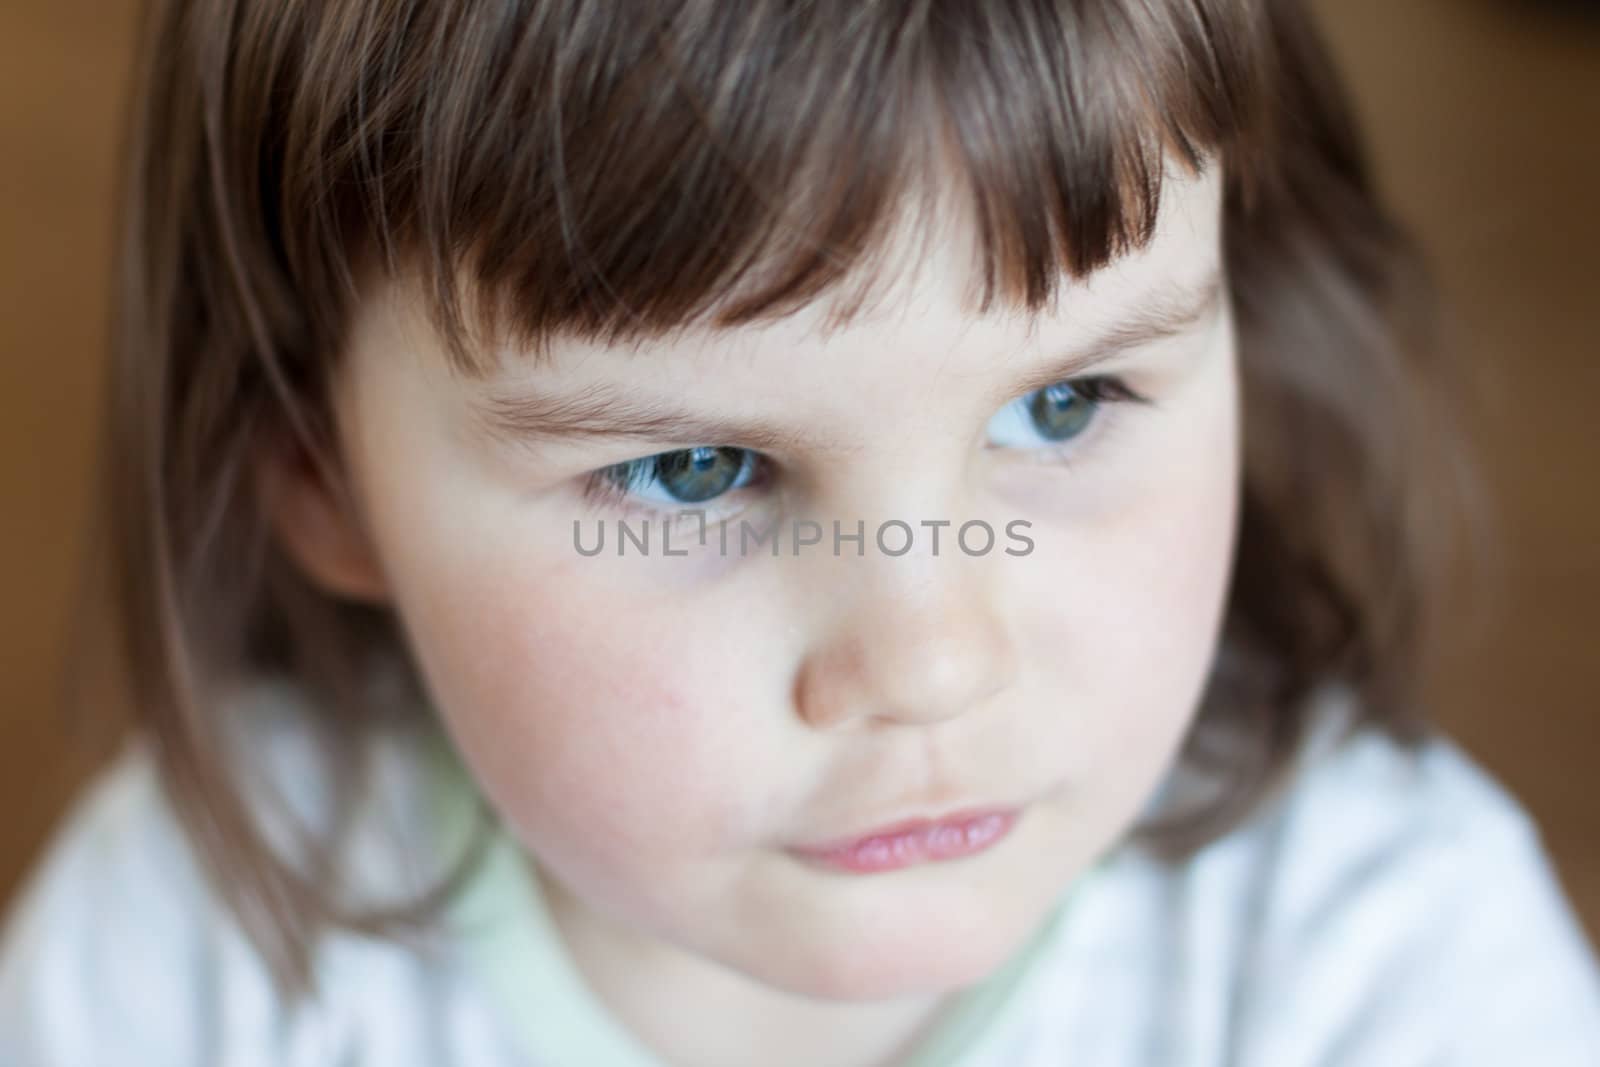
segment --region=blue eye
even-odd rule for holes
[[[772,476],[770,461],[759,452],[734,446],[696,446],[629,460],[589,472],[582,484],[583,497],[599,504],[650,513],[691,512],[737,490],[768,482]],[[1057,382],[1026,394],[1009,403],[992,417],[987,427],[988,439],[997,447],[1038,450],[1072,441],[1105,417],[1104,406],[1120,402],[1151,403],[1115,376],[1093,376]]]
[[[1065,442],[1081,435],[1092,425],[1104,404],[1127,400],[1141,400],[1121,380],[1113,377],[1100,377],[1056,382],[1021,396],[998,411],[988,424],[988,439],[998,447],[1032,448]]]
[[[666,452],[614,465],[596,472],[599,488],[619,495],[636,497],[644,502],[671,507],[707,502],[750,483],[759,468],[759,455],[751,450],[734,447],[702,446]]]

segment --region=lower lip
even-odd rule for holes
[[[840,847],[820,850],[796,849],[798,855],[833,869],[854,873],[879,873],[925,863],[956,859],[983,852],[1003,839],[1017,822],[1019,811],[1005,810],[930,824],[915,825],[893,833],[873,835]]]

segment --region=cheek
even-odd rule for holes
[[[660,858],[715,853],[744,822],[740,803],[754,796],[746,779],[758,771],[747,735],[734,729],[740,714],[754,711],[739,695],[750,690],[723,660],[732,636],[718,633],[716,613],[689,620],[657,610],[618,611],[630,597],[576,573],[517,563],[515,554],[482,550],[467,558],[433,556],[412,571],[427,583],[408,592],[418,611],[403,610],[429,690],[487,798],[528,847],[556,865],[608,868],[647,867]]]
[[[1028,580],[1017,587],[1019,630],[1050,706],[1064,709],[1058,720],[1076,777],[1116,790],[1110,774],[1147,780],[1166,764],[1198,704],[1215,650],[1233,556],[1238,486],[1236,396],[1230,363],[1197,382],[1180,415],[1175,408],[1137,465],[1139,473],[1126,476],[1115,500],[1084,515],[1040,528],[1034,555],[1017,561]]]

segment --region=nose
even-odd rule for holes
[[[929,725],[961,715],[1013,684],[1017,669],[1016,650],[990,584],[985,582],[976,561],[969,558],[881,559],[871,573],[853,575],[854,594],[836,611],[834,624],[804,658],[796,678],[794,700],[799,716],[814,729],[840,730],[892,724]]]

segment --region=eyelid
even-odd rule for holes
[[[1020,402],[1046,389],[1059,385],[1071,386],[1075,391],[1099,405],[1109,405],[1125,403],[1152,406],[1156,403],[1153,398],[1131,387],[1123,375],[1103,373],[1077,376],[1044,383],[1014,397],[1000,408]]]
[[[1070,378],[1040,386],[1010,400],[995,412],[990,421],[1043,390],[1058,385],[1067,385],[1095,403],[1097,412],[1085,433],[1058,441],[1043,440],[1033,447],[1005,446],[990,446],[1000,450],[1036,453],[1047,455],[1079,450],[1084,446],[1080,443],[1103,433],[1103,425],[1116,419],[1116,408],[1125,405],[1155,406],[1155,400],[1132,388],[1122,376],[1110,374],[1096,374]]]
[[[661,456],[683,449],[668,449],[597,468],[584,475],[580,483],[580,497],[596,509],[614,508],[625,515],[674,521],[702,512],[708,521],[717,521],[719,513],[736,514],[740,509],[727,506],[747,492],[768,486],[772,478],[772,460],[764,452],[739,446],[723,446],[738,447],[752,457],[753,474],[748,482],[702,503],[674,506],[645,501],[607,477],[607,472],[624,465],[649,463]]]

